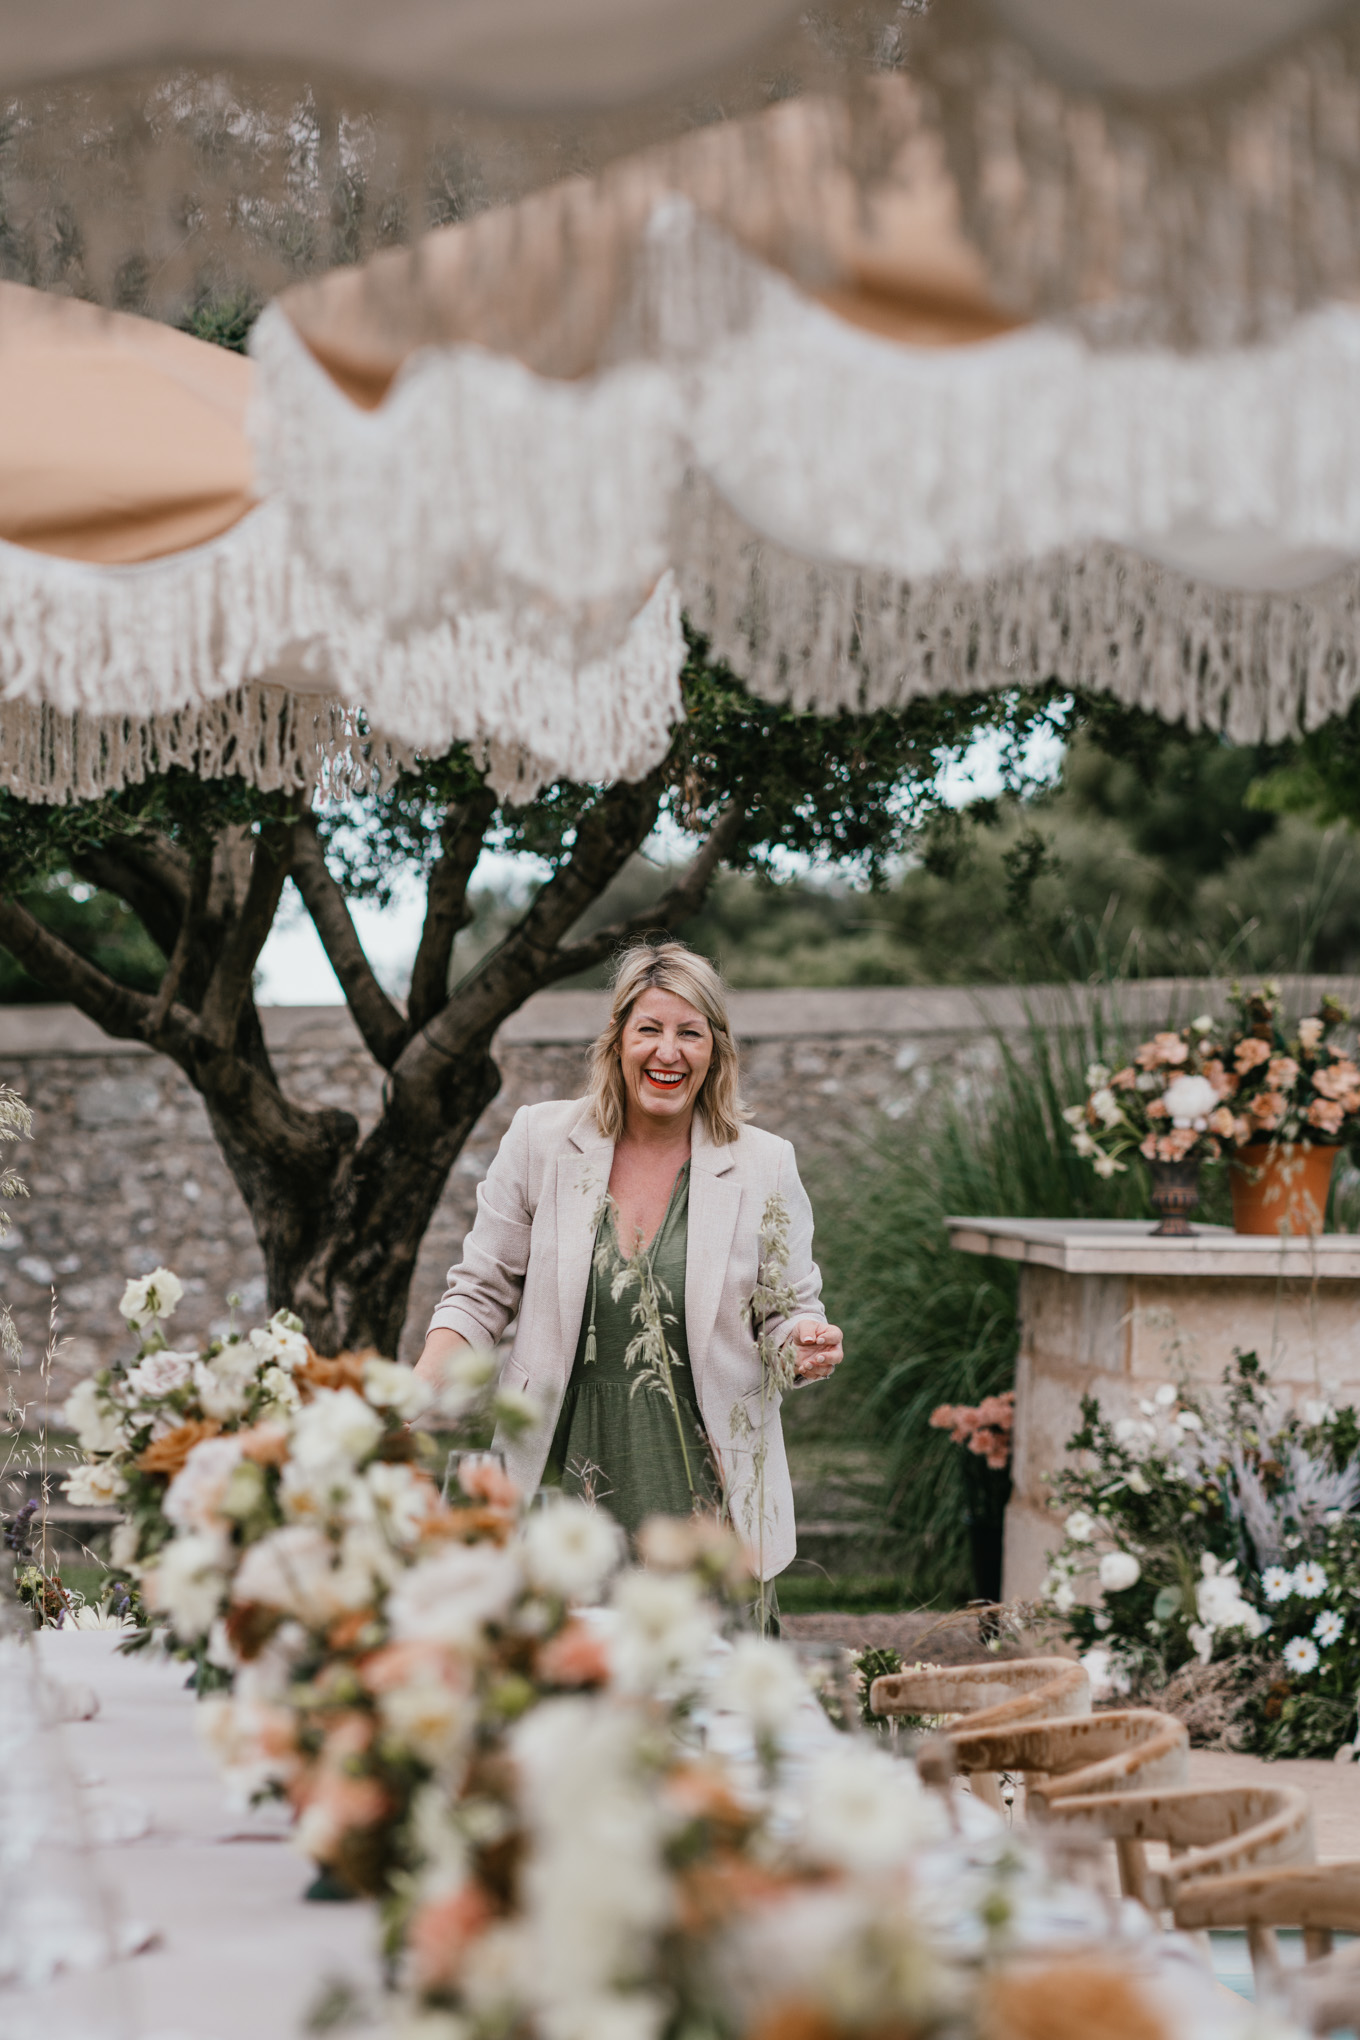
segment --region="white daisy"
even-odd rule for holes
[[[1333,1611],[1323,1611],[1317,1618],[1313,1626],[1312,1634],[1323,1647],[1329,1647],[1339,1641],[1344,1632],[1345,1625],[1343,1619]]]
[[[1324,1568],[1315,1561],[1305,1561],[1296,1568],[1293,1575],[1294,1591],[1303,1598],[1317,1599],[1327,1590],[1328,1580]]]
[[[1306,1674],[1315,1670],[1319,1662],[1319,1654],[1316,1644],[1307,1638],[1295,1637],[1286,1645],[1283,1654],[1283,1661],[1289,1671],[1299,1674]]]
[[[1262,1577],[1262,1588],[1267,1601],[1277,1604],[1289,1598],[1294,1590],[1294,1575],[1293,1570],[1276,1565],[1266,1567]]]

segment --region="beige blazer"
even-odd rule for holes
[[[813,1217],[789,1141],[747,1126],[732,1144],[715,1146],[696,1115],[692,1149],[684,1307],[688,1345],[700,1409],[722,1473],[731,1514],[761,1578],[788,1566],[796,1552],[792,1494],[776,1394],[762,1395],[760,1360],[747,1309],[758,1275],[760,1229],[769,1199],[780,1198],[788,1216],[787,1282],[798,1297],[797,1311],[767,1321],[765,1329],[780,1346],[803,1314],[825,1320],[819,1272],[812,1258]],[[613,1144],[599,1132],[588,1102],[579,1099],[524,1106],[516,1113],[477,1196],[477,1216],[430,1326],[452,1329],[476,1346],[494,1345],[518,1315],[514,1346],[501,1378],[531,1392],[546,1413],[534,1432],[514,1442],[500,1441],[512,1476],[529,1492],[541,1479],[575,1356],[588,1285],[595,1225],[612,1166]]]

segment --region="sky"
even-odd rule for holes
[[[290,881],[260,960],[257,1001],[265,1006],[343,1004],[343,993],[302,903]],[[352,912],[359,938],[381,984],[395,996],[404,993],[419,938],[424,898],[423,887],[414,878],[385,908],[366,902],[353,903]],[[1001,791],[1001,738],[988,732],[942,774],[942,792],[947,803],[961,807]],[[471,882],[474,888],[528,885],[542,868],[531,858],[484,850]],[[1056,776],[1063,746],[1057,733],[1045,732],[1029,744],[1024,762],[1027,775],[1038,782]],[[676,831],[659,831],[643,849],[658,861],[680,862],[690,853]]]

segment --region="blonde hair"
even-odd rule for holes
[[[622,953],[614,974],[609,1022],[591,1047],[589,1097],[599,1129],[606,1138],[617,1141],[624,1131],[626,1098],[619,1051],[625,1024],[639,996],[649,989],[660,989],[683,999],[707,1018],[713,1038],[713,1055],[695,1104],[715,1145],[725,1145],[738,1139],[742,1120],[750,1116],[740,1099],[738,1056],[728,1016],[726,987],[712,963],[680,942],[640,944]]]

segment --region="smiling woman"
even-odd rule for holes
[[[510,1470],[524,1486],[560,1485],[605,1505],[632,1534],[648,1516],[723,1508],[744,1536],[757,1575],[768,1580],[795,1556],[793,1505],[779,1422],[780,1382],[825,1378],[842,1357],[840,1332],[826,1323],[812,1250],[812,1216],[790,1143],[745,1124],[723,983],[707,960],[672,942],[629,950],[616,973],[610,1020],[592,1050],[590,1095],[520,1109],[479,1192],[477,1219],[432,1322],[418,1371],[436,1383],[457,1346],[494,1344],[513,1316],[519,1323],[504,1379],[531,1394],[544,1413],[536,1432],[505,1449]]]

